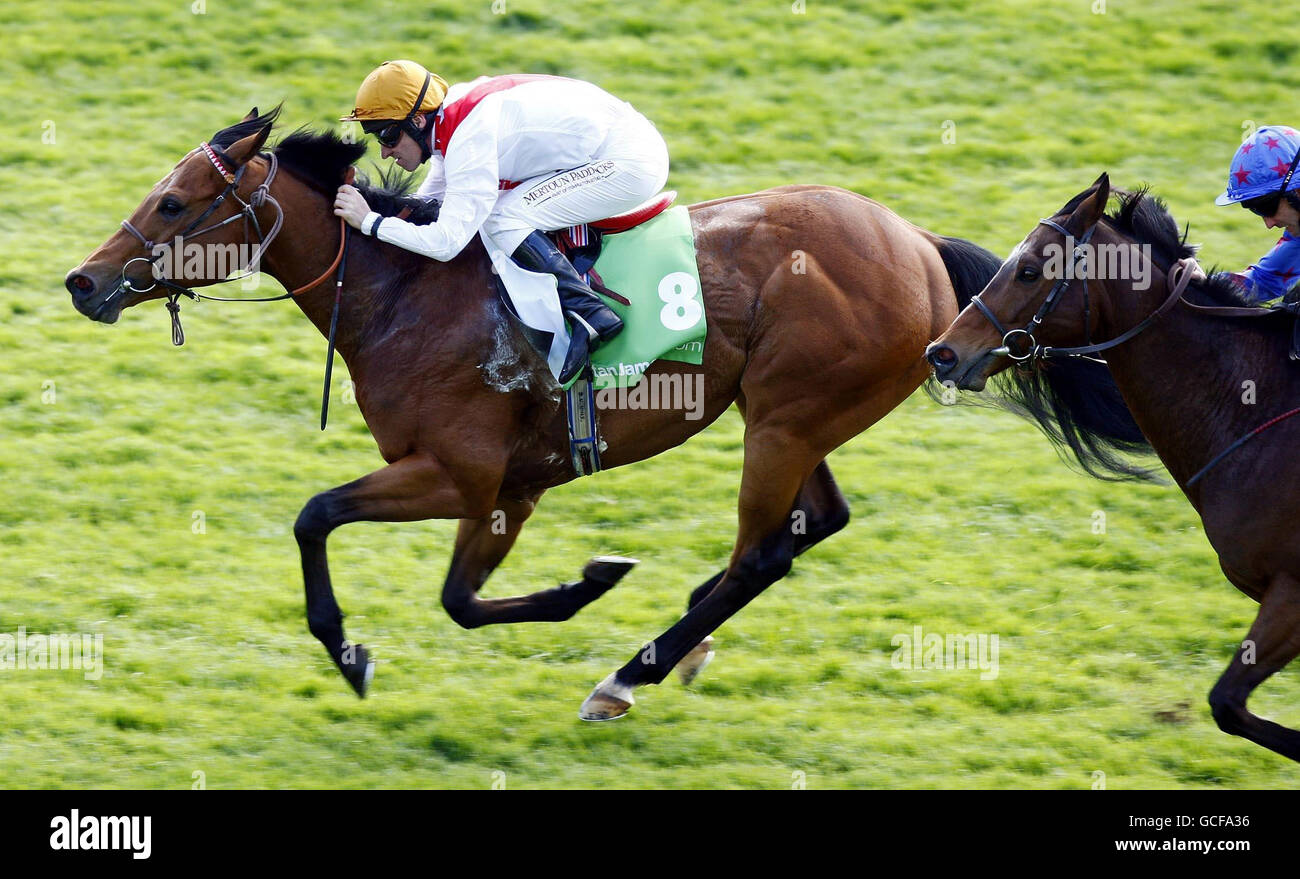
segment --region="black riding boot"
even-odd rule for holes
[[[526,270],[550,273],[557,277],[557,290],[562,311],[569,320],[571,335],[571,342],[559,380],[564,385],[582,370],[591,352],[618,334],[623,326],[621,319],[609,308],[580,276],[569,261],[545,234],[534,230],[519,246],[511,256],[516,263]]]

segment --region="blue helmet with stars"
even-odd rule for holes
[[[1252,137],[1241,144],[1231,161],[1227,189],[1214,201],[1218,206],[1238,203],[1279,192],[1283,181],[1291,171],[1300,149],[1300,132],[1289,126],[1268,125],[1258,128]],[[1300,173],[1292,176],[1288,190],[1300,187]]]

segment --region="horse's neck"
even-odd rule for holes
[[[1283,395],[1286,355],[1280,346],[1254,329],[1228,327],[1221,319],[1205,317],[1177,304],[1134,338],[1106,353],[1112,374],[1139,426],[1176,480],[1182,484],[1231,443],[1262,422],[1294,404],[1277,408],[1292,397]],[[1132,291],[1127,281],[1107,281],[1109,307],[1102,338],[1113,337],[1135,325],[1156,310],[1168,294],[1165,276],[1157,270],[1147,291]],[[1271,398],[1277,405],[1264,405]]]
[[[423,272],[441,272],[438,284],[419,284],[412,278],[412,285],[422,288],[401,296],[389,288],[397,270],[378,253],[376,243],[351,229],[335,339],[337,351],[350,366],[355,366],[360,352],[391,323],[449,327],[470,304],[478,287],[489,288],[485,280],[480,286],[468,282],[466,261],[445,264],[429,261]],[[337,273],[327,271],[338,252],[340,231],[338,218],[332,215],[329,202],[290,177],[292,185],[276,185],[284,214],[283,228],[263,259],[263,269],[290,291],[320,279],[313,287],[293,299],[321,333],[328,337],[335,302]]]
[[[337,252],[340,231],[337,219],[332,224],[325,208],[299,199],[283,206],[285,216],[282,230],[264,257],[262,269],[275,278],[288,290],[295,290],[319,278],[319,283],[293,298],[295,302],[322,333],[328,333],[335,291],[336,274],[327,270]],[[348,290],[347,307],[350,311],[364,306],[370,298],[365,290]]]

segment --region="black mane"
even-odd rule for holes
[[[1148,186],[1143,186],[1133,192],[1111,189],[1111,195],[1119,201],[1118,209],[1104,217],[1107,223],[1126,236],[1150,246],[1158,265],[1164,270],[1180,259],[1196,255],[1197,246],[1186,244],[1187,228],[1181,235],[1163,200],[1150,194]],[[1090,189],[1074,197],[1058,212],[1057,217],[1070,214],[1094,191]]]
[[[287,169],[314,188],[332,197],[344,180],[345,171],[366,153],[366,144],[362,142],[349,143],[335,134],[318,132],[300,128],[280,140],[273,149],[282,168]]]
[[[1199,246],[1186,243],[1190,227],[1185,225],[1181,234],[1164,201],[1150,194],[1149,186],[1144,185],[1134,191],[1112,190],[1112,194],[1119,202],[1119,207],[1104,218],[1116,231],[1143,244],[1149,245],[1155,261],[1162,271],[1166,271],[1178,261],[1196,255]],[[1213,267],[1207,273],[1207,281],[1193,281],[1189,289],[1204,292],[1215,304],[1238,307],[1259,305],[1244,290],[1224,276],[1216,273]],[[1069,215],[1092,191],[1088,190],[1070,200],[1058,214]]]
[[[347,168],[356,164],[368,151],[365,142],[348,141],[332,132],[320,132],[303,127],[281,139],[273,148],[280,165],[317,191],[332,199],[337,189],[343,182]],[[416,186],[416,176],[406,174],[395,166],[387,171],[379,171],[377,184],[359,172],[355,183],[373,210],[387,216],[395,215],[404,208],[410,207],[409,221],[420,225],[437,220],[439,204],[436,200],[417,199],[411,192]],[[276,124],[282,108],[278,105],[267,113],[258,115],[255,107],[249,118],[219,131],[208,142],[228,164],[234,164],[226,152],[235,142]]]
[[[343,182],[347,168],[355,164],[366,152],[365,142],[350,142],[331,132],[319,132],[303,128],[296,131],[279,141],[273,149],[280,164],[317,190],[331,198]],[[372,184],[364,174],[358,174],[355,184],[365,197],[372,210],[387,216],[395,215],[406,206],[413,210],[407,219],[415,224],[427,224],[437,219],[439,205],[437,201],[419,199],[411,194],[416,185],[416,176],[405,174],[395,166],[391,170],[379,172],[378,184]]]

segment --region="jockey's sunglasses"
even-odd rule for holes
[[[1242,202],[1242,206],[1253,213],[1263,218],[1269,218],[1275,215],[1279,209],[1281,200],[1289,188],[1291,180],[1300,164],[1300,150],[1298,150],[1289,170],[1283,179],[1280,189],[1275,193]]]
[[[395,148],[399,142],[403,128],[403,122],[396,122],[386,126],[376,134],[377,141],[383,146],[389,148]]]
[[[393,121],[380,124],[363,124],[363,129],[368,134],[375,136],[377,141],[386,148],[395,148],[400,140],[403,129],[403,121]]]

